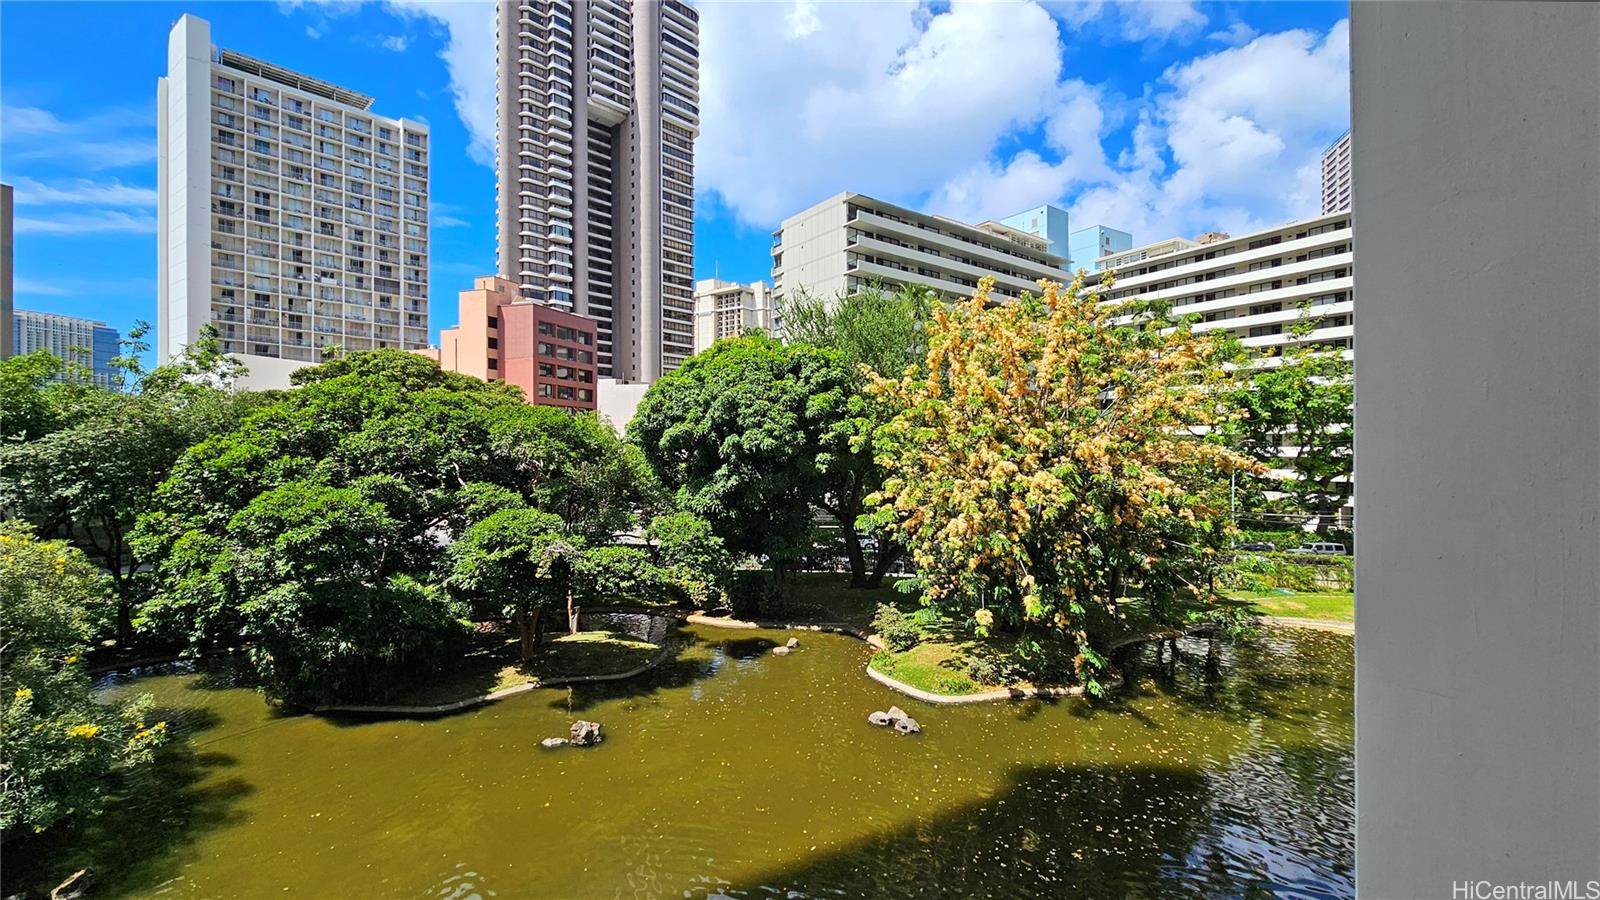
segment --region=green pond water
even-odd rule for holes
[[[381,721],[276,715],[250,690],[193,672],[112,678],[107,691],[150,691],[178,734],[174,746],[91,826],[31,860],[7,853],[7,893],[89,866],[94,896],[249,897],[977,897],[1348,896],[1353,894],[1353,641],[1346,635],[1275,629],[1207,660],[1205,642],[1184,643],[1181,660],[1168,667],[1147,647],[1130,666],[1134,686],[1106,704],[1075,700],[936,708],[891,692],[865,676],[866,645],[840,635],[800,634],[801,650],[784,658],[765,652],[791,634],[694,628],[677,632],[684,647],[673,662],[637,681],[534,692],[470,712],[428,721]],[[603,722],[607,740],[593,749],[542,750],[537,741],[562,734],[577,717]],[[867,713],[896,703],[920,720],[925,733],[907,737],[867,724]]]

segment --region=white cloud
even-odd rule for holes
[[[108,183],[101,183],[82,178],[70,179],[54,184],[45,184],[25,176],[14,178],[17,205],[45,205],[49,204],[94,205],[121,207],[155,207],[159,198],[156,189],[124,184],[119,180],[114,179]]]
[[[957,0],[937,15],[908,4],[797,3],[784,12],[759,4],[715,3],[701,6],[701,137],[697,145],[697,176],[702,190],[713,192],[743,221],[763,227],[845,188],[868,191],[887,199],[914,200],[990,154],[1005,133],[1036,123],[1057,95],[1062,53],[1056,23],[1036,4],[992,4]],[[994,48],[1004,48],[1007,59],[1028,61],[1025,65],[997,64]]]
[[[1114,33],[1127,41],[1168,40],[1182,40],[1193,36],[1207,23],[1208,18],[1192,0],[1040,0],[1048,10],[1070,28],[1080,29],[1105,19]]]
[[[1047,148],[1059,156],[1051,163],[1032,150],[1021,151],[1004,164],[992,161],[979,164],[949,179],[931,195],[926,205],[929,210],[969,222],[1002,217],[1045,200],[1064,196],[1072,186],[1107,180],[1113,175],[1101,142],[1104,119],[1099,92],[1079,81],[1067,81],[1058,86],[1058,98],[1047,113],[1044,132]]]
[[[1183,37],[1198,32],[1207,22],[1207,16],[1188,0],[1141,0],[1141,2],[1128,2],[1120,5],[1122,28],[1122,35],[1129,40],[1170,39]]]
[[[435,228],[465,227],[471,224],[466,220],[455,216],[445,215],[432,215],[430,218],[430,225]]]
[[[20,277],[14,279],[13,290],[16,295],[23,296],[45,296],[49,297],[70,296],[75,292],[56,282],[38,281],[27,278]]]
[[[495,5],[487,0],[468,0],[464,2],[434,2],[430,0],[385,0],[385,6],[398,15],[429,20],[443,27],[446,36],[445,46],[438,55],[446,65],[455,108],[470,136],[468,151],[474,161],[487,166],[494,165],[496,144]]]
[[[110,108],[68,121],[45,109],[25,106],[6,106],[0,109],[0,140],[8,163],[35,161],[67,162],[76,168],[98,171],[147,163],[155,159],[157,150],[153,134],[155,121],[154,108],[146,106]]]
[[[18,217],[14,219],[14,230],[20,234],[57,235],[73,235],[99,233],[154,234],[157,230],[157,220],[155,215],[144,213],[130,213],[117,210],[99,210],[91,212],[44,213],[37,216]]]
[[[1348,22],[1340,21],[1325,36],[1299,29],[1260,36],[1241,46],[1215,52],[1170,68],[1162,77],[1170,89],[1159,95],[1134,132],[1134,150],[1119,160],[1120,173],[1110,181],[1079,194],[1070,209],[1076,224],[1102,223],[1131,230],[1139,242],[1214,228],[1241,232],[1316,213],[1320,150],[1348,124]]]
[[[410,41],[409,37],[405,35],[392,35],[381,38],[380,45],[385,49],[395,52],[403,52],[409,47]]]
[[[308,38],[314,40],[320,39],[322,35],[321,31],[317,28],[311,25],[307,25],[305,28],[305,33]]]
[[[1213,32],[1208,35],[1208,39],[1232,46],[1238,46],[1248,43],[1260,34],[1258,30],[1243,21],[1235,21],[1225,29]]]

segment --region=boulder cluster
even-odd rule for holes
[[[575,746],[590,746],[600,743],[603,739],[602,726],[598,723],[580,720],[572,725],[570,731],[570,738],[564,738],[554,737],[545,739],[540,742],[542,747],[552,749],[570,745]]]
[[[881,711],[876,711],[869,714],[868,720],[871,724],[882,727],[893,727],[899,734],[911,734],[920,733],[922,729],[915,719],[911,717],[897,706],[891,706],[887,712]]]
[[[786,655],[798,648],[799,644],[798,639],[794,638],[790,638],[785,645],[774,647],[771,652],[776,655]]]

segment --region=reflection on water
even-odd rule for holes
[[[1278,630],[1237,646],[1184,642],[1175,654],[1149,646],[1128,665],[1134,686],[1110,703],[1030,702],[972,707],[929,707],[891,693],[862,674],[868,649],[848,637],[801,634],[801,651],[782,658],[764,652],[789,634],[686,629],[679,656],[647,679],[529,693],[490,707],[437,720],[381,722],[273,715],[253,692],[217,675],[183,672],[112,681],[107,691],[150,690],[183,737],[103,818],[28,865],[7,852],[6,892],[88,865],[99,896],[771,897],[1350,896],[1353,892],[1353,640],[1343,635]],[[604,723],[608,740],[595,749],[540,750],[540,738],[560,734],[577,715]],[[868,725],[865,715],[894,702],[910,709],[927,731],[906,738]]]

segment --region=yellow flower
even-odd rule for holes
[[[67,730],[68,735],[72,737],[78,737],[86,739],[91,739],[99,732],[100,726],[86,723],[75,726]]]
[[[26,700],[32,698],[33,692],[28,688],[21,688],[15,691],[15,697],[19,699]]]
[[[78,660],[78,656],[73,655],[65,658],[65,663],[70,664],[75,664]]]

